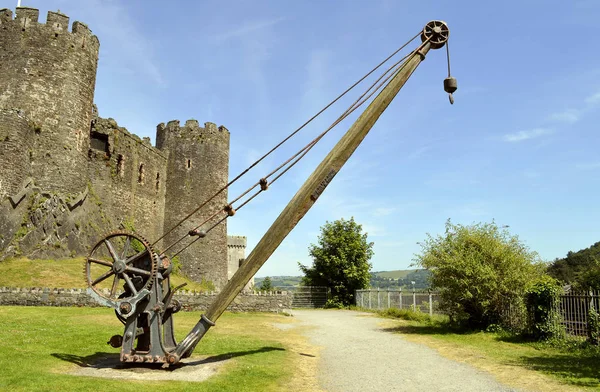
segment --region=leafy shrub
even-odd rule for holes
[[[587,322],[588,340],[589,343],[597,347],[600,343],[600,315],[593,305],[592,305],[589,310]]]
[[[432,288],[440,292],[440,305],[455,323],[466,328],[484,330],[489,324],[497,324],[501,322],[504,306],[507,301],[514,302],[523,296],[527,287],[541,275],[542,269],[538,255],[530,250],[515,236],[511,235],[507,230],[500,228],[494,223],[482,223],[466,226],[454,224],[447,220],[444,234],[435,236],[428,234],[426,240],[421,243],[422,252],[415,257],[416,265],[430,271]]]
[[[418,311],[408,309],[404,309],[390,308],[388,309],[377,312],[380,314],[387,317],[399,318],[404,320],[415,321],[423,322],[431,320],[429,314]]]
[[[543,276],[528,289],[525,296],[525,301],[529,316],[527,330],[526,334],[536,340],[547,340],[560,337],[564,335],[564,331],[563,327],[560,323],[560,316],[558,312],[558,305],[562,289],[557,280],[549,276]]]
[[[338,309],[342,309],[344,308],[344,304],[337,298],[332,298],[327,300],[324,306],[326,309],[333,308]]]

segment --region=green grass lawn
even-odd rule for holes
[[[495,374],[499,380],[515,387],[539,391],[594,390],[600,390],[600,349],[588,346],[583,340],[573,340],[551,343],[541,343],[531,342],[507,333],[469,332],[461,332],[448,328],[442,316],[430,321],[427,316],[420,317],[407,314],[394,314],[391,316],[402,316],[413,320],[400,320],[386,327],[389,332],[402,334],[410,340],[428,345],[450,359],[465,362]],[[390,316],[384,312],[380,312],[381,315]]]
[[[0,286],[17,287],[82,288],[87,288],[84,273],[84,264],[85,260],[83,257],[75,258],[69,258],[54,260],[30,259],[22,257],[4,260],[0,262]],[[194,282],[183,276],[172,274],[171,281],[171,286],[177,286],[183,283],[188,283],[184,290],[209,291],[213,288],[212,284]],[[111,280],[107,280],[105,284],[109,287]]]
[[[295,346],[298,338],[285,331],[266,333],[271,322],[291,322],[287,317],[270,314],[225,314],[198,345],[193,355],[229,358],[234,358],[213,377],[202,383],[165,381],[149,382],[116,380],[68,375],[66,373],[102,354],[116,354],[120,351],[105,344],[109,337],[123,332],[121,323],[117,321],[112,310],[104,308],[0,307],[0,391],[117,391],[121,392],[146,390],[169,391],[265,391],[300,390],[292,385],[295,369],[304,366]],[[177,338],[182,339],[199,319],[199,313],[181,313],[175,314]]]

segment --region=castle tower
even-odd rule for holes
[[[89,136],[99,48],[99,42],[86,25],[79,22],[73,22],[72,31],[68,32],[69,18],[61,13],[48,12],[46,24],[38,23],[39,10],[32,8],[18,7],[14,20],[12,10],[0,9],[0,109],[21,110],[30,121],[32,136],[32,147],[30,151],[31,174],[39,188],[68,193],[79,192],[86,186],[86,177],[81,175],[81,168],[85,167],[89,145]]]
[[[167,231],[228,183],[229,144],[229,131],[223,126],[218,127],[212,123],[205,123],[205,127],[201,128],[196,120],[188,120],[182,128],[179,121],[171,121],[167,125],[159,124],[157,128],[156,147],[168,154],[165,205],[164,231]],[[227,228],[225,221],[180,254],[182,270],[186,275],[195,280],[205,279],[213,282],[216,288],[221,289],[228,279]],[[228,203],[226,190],[191,218],[183,225],[164,238],[163,244],[167,245],[186,235],[189,230],[199,225],[217,210],[221,210]],[[184,244],[195,238],[189,237],[172,250],[177,251]],[[210,222],[203,229],[210,227]]]
[[[244,236],[227,236],[228,250],[228,279],[231,279],[232,277],[237,271],[245,261],[245,252],[247,245],[247,238]],[[254,276],[245,286],[243,290],[251,290],[254,285]]]

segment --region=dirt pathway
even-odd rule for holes
[[[324,390],[333,392],[374,391],[515,391],[499,383],[490,375],[465,364],[455,362],[442,357],[432,349],[406,340],[400,335],[391,333],[378,326],[383,320],[370,314],[351,311],[327,310],[294,310],[293,313],[300,326],[312,326],[302,332],[308,337],[311,343],[322,347],[319,365],[319,383]]]

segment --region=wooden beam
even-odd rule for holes
[[[329,183],[351,156],[383,112],[388,106],[424,58],[431,47],[430,43],[426,42],[419,51],[411,56],[406,62],[404,66],[392,79],[371,103],[315,170],[298,191],[261,239],[242,265],[212,303],[205,316],[214,323],[281,243],[312,206]]]

